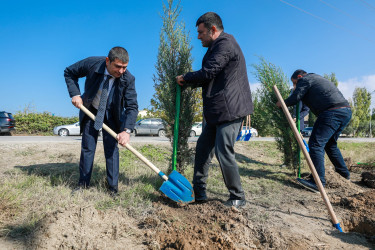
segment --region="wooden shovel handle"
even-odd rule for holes
[[[281,103],[282,109],[285,115],[286,116],[290,126],[291,127],[299,145],[302,150],[309,167],[315,181],[320,192],[324,202],[328,209],[330,215],[334,224],[338,224],[338,221],[332,207],[328,197],[322,184],[313,163],[308,152],[307,151],[304,145],[300,134],[296,127],[294,122],[281,95],[280,94],[278,89],[276,85],[274,85],[273,88],[276,95],[280,103]]]
[[[135,149],[129,144],[125,144],[125,147],[129,150],[141,160],[155,172],[158,174],[166,181],[168,180],[168,177],[165,175],[160,175],[161,171],[153,164]],[[105,124],[103,122],[103,129],[108,132],[111,136],[117,140],[117,134],[110,128]],[[84,106],[82,105],[81,104],[80,109],[93,120],[95,120],[95,116]]]

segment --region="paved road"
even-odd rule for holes
[[[81,142],[81,136],[70,136],[66,137],[54,136],[0,136],[0,143],[22,143],[53,142]],[[168,138],[163,138],[155,136],[131,136],[131,142],[138,142],[159,143],[169,143]],[[344,142],[375,142],[375,138],[345,138],[343,137],[338,140]],[[253,137],[250,141],[274,141],[274,137]],[[192,137],[194,138],[189,138],[189,142],[196,142],[199,137]],[[103,141],[101,137],[99,137],[99,141]],[[305,140],[309,140],[306,137]]]

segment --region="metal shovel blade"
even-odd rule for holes
[[[182,175],[176,171],[172,171],[172,173],[168,176],[168,180],[163,183],[159,190],[165,194],[166,196],[175,201],[183,203],[192,202],[194,199],[193,189],[189,181]]]

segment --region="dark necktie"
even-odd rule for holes
[[[107,78],[104,83],[103,86],[98,109],[94,125],[94,127],[96,130],[100,130],[102,127],[104,119],[107,101],[108,95],[109,81],[111,77],[112,76],[107,76]]]

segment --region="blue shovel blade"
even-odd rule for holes
[[[168,177],[168,181],[165,181],[162,185],[159,190],[165,194],[166,196],[175,201],[184,203],[188,202],[192,202],[194,199],[193,189],[189,181],[182,175],[176,171],[172,171],[172,172]]]

